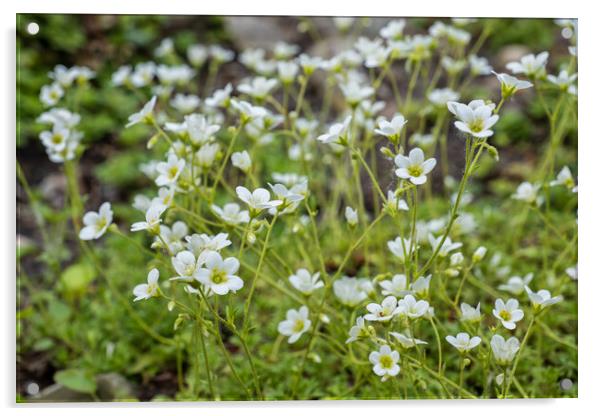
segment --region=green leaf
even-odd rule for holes
[[[55,382],[75,391],[92,394],[96,391],[96,381],[93,375],[81,369],[67,369],[55,373],[54,378]]]
[[[86,262],[82,262],[70,266],[61,274],[60,281],[60,287],[63,292],[69,296],[74,296],[76,297],[82,295],[86,290],[91,281],[93,281],[96,276],[96,272],[93,266]]]

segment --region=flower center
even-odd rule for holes
[[[184,271],[187,276],[191,276],[193,273],[195,269],[195,265],[194,264],[190,264],[186,266]]]
[[[220,284],[225,282],[227,281],[227,277],[226,272],[222,270],[214,269],[211,273],[211,281],[216,284]]]
[[[499,314],[502,319],[506,321],[509,321],[511,319],[511,315],[509,311],[506,310],[502,310]]]
[[[484,121],[481,119],[477,119],[470,123],[469,128],[474,132],[480,132],[483,130],[484,126]]]
[[[96,228],[99,230],[103,229],[106,226],[107,222],[106,218],[102,217],[100,218],[99,218],[96,224]]]
[[[303,330],[305,325],[304,321],[302,320],[296,320],[293,327],[293,331],[295,332],[299,332]]]
[[[382,368],[388,369],[392,367],[393,366],[393,362],[392,358],[388,355],[381,355],[379,359]]]
[[[421,165],[412,165],[407,168],[409,174],[414,177],[418,177],[422,175],[423,171],[423,169]]]
[[[173,178],[175,178],[178,173],[178,168],[177,166],[173,166],[171,167],[170,167],[168,172],[170,177]]]
[[[54,134],[51,139],[52,143],[56,144],[60,144],[63,140],[63,136],[59,134]]]

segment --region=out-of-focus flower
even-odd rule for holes
[[[111,204],[109,202],[105,202],[100,207],[98,212],[91,211],[86,213],[83,218],[84,227],[79,231],[79,238],[83,240],[99,239],[106,231],[111,224],[113,219],[113,212],[111,208]]]
[[[291,344],[296,342],[300,338],[302,334],[309,330],[311,326],[311,321],[308,319],[309,315],[309,311],[306,306],[302,306],[299,310],[291,309],[288,310],[286,316],[286,320],[282,321],[278,324],[278,332],[283,335],[288,337],[288,343]]]

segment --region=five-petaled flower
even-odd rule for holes
[[[291,309],[288,310],[286,316],[286,320],[282,321],[278,324],[278,332],[283,335],[288,337],[288,343],[291,344],[296,342],[300,338],[302,334],[309,330],[311,326],[311,322],[309,319],[309,311],[306,306],[302,306],[299,310]]]
[[[134,301],[140,301],[138,300],[149,299],[158,296],[159,287],[158,285],[159,273],[158,269],[154,268],[148,273],[147,279],[147,283],[136,285],[133,290],[133,294],[137,297],[135,297]]]
[[[398,364],[400,357],[398,352],[394,350],[393,351],[389,345],[382,345],[379,351],[372,351],[369,356],[369,360],[373,365],[373,372],[377,375],[382,377],[380,381],[385,381],[390,377],[394,377],[400,373],[400,367]]]
[[[490,342],[491,348],[495,359],[498,364],[505,366],[509,365],[512,361],[520,348],[519,340],[515,337],[510,337],[507,341],[500,334],[494,334]]]
[[[447,103],[448,108],[451,113],[455,115],[458,119],[454,124],[459,130],[477,138],[484,138],[492,136],[494,133],[491,127],[498,121],[499,117],[497,114],[493,114],[494,104],[487,104],[482,100],[473,100],[467,104],[451,101]]]
[[[225,295],[230,292],[234,293],[243,287],[243,280],[235,274],[238,270],[240,265],[239,261],[233,257],[229,257],[225,259],[216,251],[209,251],[204,256],[204,267],[202,267],[195,273],[195,278],[206,287],[211,289],[212,292],[218,295]]]
[[[317,272],[312,275],[307,269],[299,268],[294,275],[289,276],[289,281],[294,288],[305,295],[310,295],[314,291],[324,286],[324,282],[320,280],[320,274],[321,273]]]
[[[424,152],[419,148],[415,148],[410,151],[408,156],[398,155],[395,158],[395,163],[397,167],[395,174],[400,178],[408,180],[415,185],[419,185],[423,184],[428,180],[426,175],[432,171],[436,164],[436,159],[432,158],[425,160],[424,157]]]
[[[501,299],[497,298],[495,302],[495,309],[493,310],[493,314],[502,324],[506,328],[512,330],[516,328],[516,322],[522,320],[524,316],[524,312],[519,308],[519,302],[515,299],[512,298],[505,302]]]
[[[113,219],[113,214],[110,202],[105,202],[100,207],[98,212],[91,211],[86,213],[83,218],[84,227],[79,231],[79,238],[83,240],[91,240],[100,238],[111,224]]]
[[[453,346],[461,353],[465,353],[478,346],[481,342],[481,338],[477,336],[472,337],[467,333],[461,332],[454,336],[450,335],[446,336],[446,341]]]

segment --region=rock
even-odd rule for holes
[[[233,16],[225,17],[225,24],[227,32],[231,35],[237,47],[241,50],[248,48],[262,48],[268,50],[272,50],[277,41],[282,41],[290,43],[294,43],[298,42],[300,35],[297,30],[297,19],[290,17]]]
[[[31,402],[89,402],[94,401],[93,397],[89,394],[75,391],[59,384],[52,384],[44,389],[39,393],[28,400]]]
[[[97,392],[100,399],[104,401],[110,401],[131,399],[135,397],[133,386],[125,377],[117,373],[107,373],[105,374],[98,375],[96,379],[98,388]]]

